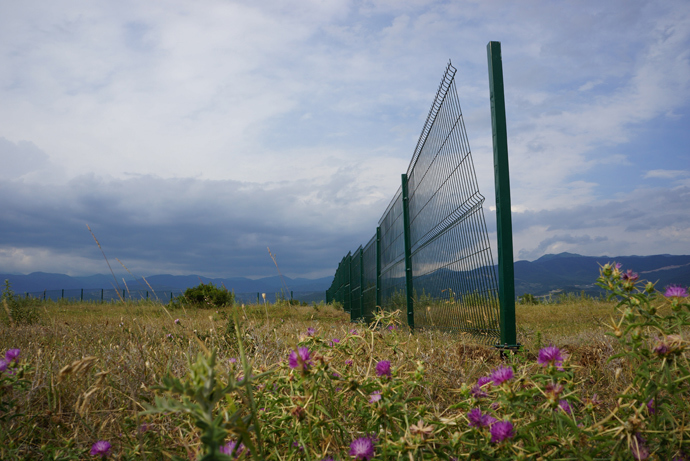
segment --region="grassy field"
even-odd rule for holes
[[[360,395],[367,399],[375,378],[374,365],[383,360],[389,361],[403,387],[417,379],[408,396],[423,410],[406,410],[415,421],[407,421],[403,433],[415,434],[417,417],[436,422],[461,417],[469,407],[457,407],[460,400],[472,401],[470,390],[480,377],[489,375],[500,366],[512,366],[515,371],[541,369],[536,363],[540,349],[553,344],[569,356],[567,360],[573,394],[581,395],[572,402],[584,411],[585,399],[595,394],[601,402],[591,417],[598,421],[620,402],[617,398],[634,382],[635,364],[625,358],[609,359],[622,349],[616,338],[605,334],[622,318],[613,303],[577,297],[561,304],[517,305],[518,341],[525,347],[518,354],[504,358],[493,348],[475,344],[468,337],[435,331],[410,331],[390,316],[374,328],[349,322],[349,315],[330,305],[295,306],[286,304],[246,305],[217,309],[176,308],[152,302],[99,304],[89,303],[46,302],[36,305],[39,322],[30,325],[12,324],[6,313],[0,314],[0,350],[20,349],[22,362],[31,368],[24,376],[27,382],[25,390],[13,391],[20,417],[0,423],[0,459],[90,459],[89,450],[98,439],[113,444],[109,456],[116,459],[196,459],[204,451],[200,433],[189,414],[140,414],[160,391],[155,389],[165,375],[185,377],[194,358],[206,349],[216,351],[219,372],[225,377],[239,372],[232,360],[240,357],[234,315],[253,373],[274,372],[273,389],[287,389],[284,400],[270,400],[270,390],[262,384],[255,389],[257,401],[273,402],[272,413],[261,424],[295,429],[300,436],[305,420],[293,417],[297,408],[309,408],[307,378],[300,378],[304,389],[295,386],[299,376],[287,366],[289,353],[304,344],[323,355],[324,370],[344,381],[328,395],[352,395],[323,410],[334,420],[347,418],[348,412],[366,411],[366,404],[351,400]],[[318,441],[318,421],[309,427],[309,438],[281,447],[281,434],[268,432],[274,444],[264,441],[269,459],[326,459],[326,454],[348,460],[348,442],[359,435],[354,426],[340,427],[340,435],[322,435],[328,446]],[[425,455],[423,430],[404,459],[434,459],[438,454]],[[396,392],[395,378],[374,392]],[[668,303],[659,303],[659,315],[671,312]],[[423,366],[424,379],[413,378]],[[247,400],[239,397],[231,408]],[[519,448],[511,448],[513,454],[520,454]]]

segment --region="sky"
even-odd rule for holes
[[[331,276],[344,255],[370,240],[408,165],[449,59],[457,69],[456,81],[494,253],[496,248],[494,179],[486,44],[501,41],[506,97],[515,259],[535,260],[544,254],[566,252],[595,256],[690,254],[690,4],[687,0],[527,1],[340,0],[164,1],[38,0],[29,2],[0,2],[0,273],[26,274],[37,271],[82,275],[108,272],[108,267],[86,224],[92,229],[114,270],[124,271],[116,258],[134,274],[194,274],[217,277],[278,275],[270,250],[284,276],[313,278]]]

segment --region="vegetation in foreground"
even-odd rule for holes
[[[659,296],[652,285],[642,285],[635,274],[607,264],[598,282],[616,298],[616,304],[586,299],[552,306],[518,305],[519,339],[526,349],[502,359],[496,351],[445,332],[405,330],[395,313],[381,313],[373,325],[349,324],[347,315],[332,306],[253,305],[203,310],[181,306],[173,310],[156,303],[120,304],[18,303],[4,296],[5,323],[0,330],[0,346],[6,355],[0,362],[0,459],[294,459],[671,459],[690,460],[688,334],[690,311],[686,289],[674,287]]]

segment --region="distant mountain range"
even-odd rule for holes
[[[594,285],[599,273],[599,266],[613,261],[621,263],[624,270],[630,269],[639,274],[640,278],[657,283],[657,289],[661,290],[670,285],[681,285],[687,287],[690,283],[690,255],[619,256],[615,257],[604,256],[596,257],[585,256],[569,253],[561,253],[556,255],[551,254],[545,255],[534,261],[518,261],[514,263],[516,296],[528,293],[536,295],[544,295],[558,291],[565,292],[584,292],[590,294],[601,293],[600,289]]]
[[[243,277],[225,278],[211,278],[195,275],[179,276],[165,274],[148,276],[146,280],[154,290],[163,292],[172,291],[177,292],[198,285],[202,282],[206,284],[211,283],[217,286],[223,286],[238,293],[263,293],[274,294],[285,290],[279,276],[267,277],[254,280]],[[0,281],[9,280],[15,293],[31,293],[54,290],[95,289],[113,289],[115,282],[112,275],[99,274],[90,276],[76,277],[60,274],[35,272],[27,275],[0,274]],[[329,288],[333,278],[327,277],[317,279],[295,278],[284,277],[285,283],[290,291],[301,292],[324,292]],[[146,283],[141,279],[135,279],[131,276],[125,278],[129,289],[148,290]],[[124,288],[121,278],[118,282],[120,288]]]
[[[624,269],[631,269],[639,274],[641,278],[657,283],[657,288],[662,289],[669,285],[689,286],[690,282],[690,255],[619,256],[615,257],[604,256],[596,257],[585,256],[569,253],[545,255],[534,261],[518,261],[514,263],[516,296],[530,293],[534,295],[545,295],[558,292],[585,292],[589,294],[599,293],[600,289],[594,285],[599,272],[599,266],[614,261],[621,263]],[[254,280],[242,277],[214,279],[195,275],[180,276],[168,275],[154,275],[145,278],[156,291],[179,291],[197,285],[201,282],[223,286],[238,293],[260,293],[274,294],[285,290],[279,276],[262,278]],[[112,289],[114,284],[113,276],[100,274],[86,277],[73,277],[62,274],[36,272],[26,275],[0,274],[0,282],[8,279],[16,293],[33,293],[47,290],[102,289]],[[330,287],[333,277],[313,279],[283,277],[290,291],[301,292],[323,293]],[[129,289],[147,290],[144,281],[128,277],[127,282]]]

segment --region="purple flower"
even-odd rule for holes
[[[180,324],[180,320],[179,318],[174,320],[174,324]]]
[[[229,441],[228,443],[220,447],[219,448],[219,453],[229,455],[234,454],[235,458],[239,457],[247,448],[241,442],[238,446],[236,441]],[[246,453],[249,453],[248,449]]]
[[[664,296],[668,298],[671,297],[688,297],[688,293],[687,289],[680,286],[669,286],[664,294]]]
[[[351,329],[350,332],[350,334],[355,335],[359,334],[357,333],[359,332],[355,329]]]
[[[355,457],[356,460],[369,460],[373,458],[375,450],[374,449],[374,439],[370,437],[365,437],[356,439],[350,444],[350,448],[349,455]]]
[[[374,403],[380,401],[382,398],[381,391],[374,391],[370,396],[369,403],[373,404]]]
[[[514,373],[511,367],[500,367],[493,371],[490,377],[494,385],[499,385],[510,380],[514,377]]]
[[[669,354],[670,350],[669,346],[663,342],[659,342],[653,351],[656,354],[660,356],[665,356]]]
[[[633,456],[636,460],[645,460],[649,458],[650,453],[646,443],[645,439],[640,436],[639,433],[635,433],[630,442],[630,448],[632,452]]]
[[[384,360],[383,361],[379,361],[376,366],[376,372],[377,376],[381,377],[386,376],[391,376],[391,366],[390,361]]]
[[[315,329],[313,327],[309,327],[307,330],[307,336],[313,336],[315,333]]]
[[[90,451],[91,456],[100,456],[104,458],[110,454],[111,448],[111,444],[106,441],[100,440],[94,443]]]
[[[237,363],[237,359],[234,357],[233,357],[229,359],[229,361],[232,365],[233,364]]]
[[[483,386],[492,382],[492,379],[489,377],[480,377],[476,385],[472,388],[471,392],[474,397],[478,398],[487,397],[488,395],[482,388]]]
[[[558,403],[559,408],[567,414],[572,414],[572,409],[570,405],[567,401],[568,400],[561,399],[563,400],[559,400],[559,405]]]
[[[395,330],[396,328],[396,326],[392,324],[388,326],[388,330],[391,331]]]
[[[629,281],[633,282],[637,280],[638,280],[639,276],[636,272],[635,274],[631,269],[628,269],[627,272],[622,274],[622,277],[623,281]]]
[[[545,367],[551,364],[556,366],[559,370],[563,370],[562,365],[564,358],[559,348],[554,346],[548,346],[540,350],[538,356],[538,363],[544,367]]]
[[[0,358],[0,372],[2,372],[6,371],[10,363],[11,362],[9,362],[3,358]]]
[[[346,366],[352,366],[353,364],[353,360],[349,359],[344,362]]]
[[[492,425],[497,420],[487,413],[488,414],[482,414],[480,408],[476,407],[471,410],[467,415],[469,421],[469,425],[473,427],[486,427]]]
[[[649,400],[646,405],[649,413],[652,414],[656,413],[655,404],[655,399],[653,398]]]
[[[294,369],[299,368],[306,371],[311,364],[310,355],[309,349],[305,347],[301,347],[296,351],[292,351],[289,357],[289,366]]]
[[[8,362],[17,361],[20,354],[20,349],[10,349],[5,353],[5,358]]]
[[[336,338],[335,338],[330,341],[330,346],[334,346],[335,344],[340,343],[340,340]]]
[[[491,443],[499,443],[507,439],[514,437],[514,431],[512,423],[509,421],[497,421],[491,425],[490,431],[491,433]]]
[[[618,270],[620,270],[622,266],[622,264],[620,263],[614,263],[614,268]]]
[[[296,441],[295,440],[292,444],[293,447],[297,449],[297,450],[301,452],[304,451],[304,448]]]

